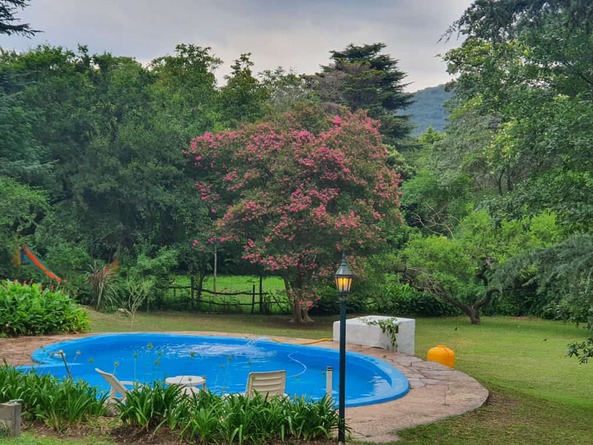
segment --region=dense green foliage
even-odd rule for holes
[[[259,394],[249,397],[239,394],[222,396],[203,391],[191,396],[183,395],[181,386],[167,386],[157,380],[151,385],[132,389],[127,395],[125,403],[118,402],[115,408],[122,424],[137,433],[155,434],[161,429],[166,429],[186,443],[238,443],[261,444],[273,441],[290,442],[297,440],[307,441],[331,438],[337,426],[338,416],[331,400],[326,398],[319,401],[312,401],[301,398],[265,397]],[[21,400],[23,417],[30,421],[40,421],[60,433],[64,433],[66,429],[97,421],[98,417],[106,414],[107,393],[102,392],[82,381],[62,380],[50,375],[39,375],[34,372],[26,373],[5,365],[0,367],[0,403],[12,400]]]
[[[44,288],[39,284],[25,284],[5,280],[0,283],[0,321],[0,336],[39,335],[86,331],[89,327],[89,321],[87,313],[73,300],[61,291]]]
[[[214,443],[238,443],[261,444],[273,441],[288,442],[296,440],[314,440],[331,438],[337,426],[338,417],[331,400],[326,399],[316,402],[275,396],[267,397],[257,394],[253,397],[237,394],[222,396],[203,391],[191,396],[183,395],[179,386],[167,386],[155,382],[154,386],[131,390],[127,396],[125,404],[119,406],[119,417],[124,424],[138,430],[153,431],[165,427],[172,431],[186,442],[203,444]]]
[[[450,73],[456,75],[453,98],[448,105],[452,112],[444,135],[426,134],[419,138],[425,146],[413,159],[417,174],[403,185],[402,205],[407,222],[416,229],[406,242],[400,269],[411,285],[427,290],[442,299],[462,307],[468,295],[481,295],[485,311],[522,315],[528,314],[586,322],[592,309],[590,278],[592,268],[586,248],[593,226],[590,195],[593,191],[593,166],[590,155],[592,96],[591,55],[593,51],[592,11],[590,1],[523,2],[516,0],[481,1],[476,0],[449,30],[466,36],[461,46],[448,52],[445,57]],[[468,220],[483,212],[489,214],[490,224],[469,232],[463,228]],[[477,280],[486,285],[481,292],[471,289]],[[456,251],[445,246],[458,246]],[[465,262],[474,254],[473,262]]]
[[[82,381],[74,381],[70,379],[61,380],[51,375],[39,375],[34,372],[24,373],[12,367],[4,365],[0,367],[0,403],[16,400],[21,400],[24,419],[31,421],[41,421],[58,432],[64,432],[67,428],[78,425],[104,414],[104,402],[107,394],[100,394],[97,389]]]
[[[187,272],[202,281],[212,269],[214,255],[220,271],[259,273],[264,271],[243,262],[236,246],[218,246],[213,231],[217,217],[194,193],[194,184],[182,152],[189,147],[191,138],[206,132],[226,130],[259,120],[282,122],[281,112],[303,109],[302,102],[316,102],[311,87],[296,75],[279,70],[256,79],[251,70],[250,54],[244,54],[235,62],[224,86],[218,86],[213,72],[222,62],[207,48],[180,43],[173,54],[154,59],[147,68],[131,58],[89,53],[85,45],[74,50],[44,45],[23,53],[4,51],[0,54],[0,100],[3,106],[0,113],[1,202],[6,207],[1,224],[0,274],[9,277],[47,281],[43,274],[30,267],[14,268],[11,262],[21,244],[31,246],[54,273],[65,279],[80,301],[106,309],[131,305],[127,294],[131,281],[151,283],[145,306],[162,304],[170,275]],[[385,90],[384,106],[393,112],[407,100],[399,82],[403,76],[389,56],[378,54],[381,44],[364,57],[376,65],[376,77]],[[329,124],[322,112],[302,125],[315,135]],[[121,265],[116,274],[104,274],[107,265],[116,261]],[[383,150],[379,138],[375,148]],[[354,189],[351,202],[358,198]]]
[[[593,52],[593,10],[588,0],[521,1],[517,0],[476,0],[448,30],[466,37],[461,45],[445,54],[454,94],[446,107],[451,116],[442,134],[430,128],[412,142],[408,114],[412,96],[404,91],[406,76],[381,42],[331,51],[329,62],[317,74],[300,74],[278,69],[255,75],[250,53],[239,55],[223,85],[218,85],[213,71],[223,62],[209,48],[185,44],[145,65],[129,57],[90,53],[84,45],[74,50],[45,45],[23,53],[0,51],[0,275],[10,277],[45,279],[43,275],[11,263],[20,245],[31,245],[83,303],[107,310],[123,307],[134,313],[140,308],[163,308],[172,274],[192,274],[200,286],[216,265],[219,273],[253,274],[280,273],[277,262],[280,240],[271,238],[264,225],[275,217],[287,227],[279,232],[293,243],[288,250],[301,252],[311,246],[311,256],[327,265],[307,272],[331,275],[338,243],[328,230],[341,234],[357,275],[350,309],[439,313],[463,310],[475,324],[482,313],[544,316],[587,322],[591,309],[590,262],[584,249],[593,229],[593,164],[589,155],[593,115],[591,56]],[[362,207],[375,208],[377,201],[364,191],[381,196],[385,184],[373,185],[366,176],[345,181],[328,179],[315,191],[334,189],[336,200],[300,193],[316,181],[307,173],[329,169],[322,137],[345,130],[341,118],[359,110],[379,121],[379,136],[373,143],[381,158],[353,152],[361,139],[343,138],[330,147],[351,173],[353,166],[397,174],[401,180],[403,226],[393,212],[387,217],[367,211],[369,218],[326,221],[318,217],[317,226],[303,224],[304,200],[333,216]],[[284,167],[274,170],[243,155],[255,147],[258,156],[274,145],[264,141],[273,131],[284,136],[304,129],[318,139],[304,143],[311,156],[296,161],[281,143]],[[237,156],[229,165],[204,166],[223,171],[218,179],[201,172],[183,158],[192,138],[212,134],[212,141],[200,139],[206,150],[225,143]],[[337,309],[331,284],[310,291],[306,301],[319,301],[321,313]],[[282,221],[282,181],[301,190]],[[381,251],[365,252],[365,232],[382,241]],[[221,229],[231,230],[234,242],[221,244]],[[258,133],[263,139],[256,144],[236,135]],[[3,2],[11,13],[27,2]],[[231,224],[231,214],[247,217],[241,224]],[[217,208],[206,197],[220,198]],[[196,196],[195,179],[200,183],[200,196]],[[257,203],[248,216],[245,206]],[[394,207],[400,197],[389,197]]]

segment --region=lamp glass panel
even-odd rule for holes
[[[351,277],[345,276],[347,277],[336,277],[336,286],[339,292],[349,292],[350,290],[351,285],[352,281],[352,277]]]

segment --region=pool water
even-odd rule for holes
[[[268,371],[284,369],[287,375],[286,393],[290,395],[303,396],[319,401],[326,393],[326,367],[333,367],[332,394],[337,401],[339,374],[339,353],[335,350],[313,346],[297,345],[276,342],[268,338],[248,339],[241,338],[152,333],[106,334],[57,343],[39,349],[33,353],[33,360],[41,364],[33,366],[39,373],[50,373],[59,377],[67,377],[67,371],[59,351],[63,352],[73,377],[108,390],[108,385],[96,372],[95,367],[114,374],[121,380],[133,380],[144,384],[183,374],[206,376],[208,390],[221,394],[245,391],[248,373],[254,371]],[[396,399],[405,395],[409,389],[408,381],[399,371],[386,362],[375,358],[347,351],[346,368],[346,406],[351,407],[377,403]]]

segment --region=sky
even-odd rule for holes
[[[175,46],[182,43],[211,48],[211,53],[223,60],[223,65],[215,72],[221,84],[232,63],[244,53],[250,53],[255,73],[279,67],[299,73],[313,74],[320,71],[320,66],[330,64],[330,50],[344,50],[349,44],[361,45],[381,42],[387,44],[383,52],[398,60],[398,68],[407,74],[404,81],[409,92],[444,83],[451,79],[439,55],[461,44],[455,35],[447,41],[439,41],[450,25],[460,16],[473,0],[166,0],[31,0],[29,6],[16,14],[20,20],[43,32],[31,38],[0,35],[0,47],[6,50],[25,51],[42,43],[74,50],[80,44],[87,45],[91,53],[110,53],[116,56],[130,56],[143,63],[174,52]]]

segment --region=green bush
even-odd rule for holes
[[[376,312],[380,314],[393,314],[399,316],[424,316],[429,317],[450,316],[459,315],[459,311],[453,306],[445,302],[430,294],[417,291],[407,284],[396,281],[391,281],[383,284],[376,297],[368,300],[367,312]]]
[[[107,396],[99,394],[97,389],[83,381],[74,381],[70,379],[61,380],[51,375],[39,375],[34,372],[28,373],[23,373],[12,367],[6,366],[0,366],[0,404],[12,400],[21,400],[24,418],[31,420],[39,420],[55,430],[61,432],[72,426],[88,421],[104,414],[104,402]]]
[[[165,387],[162,383],[156,381],[153,387],[136,388],[128,393],[125,403],[120,403],[120,420],[126,425],[144,432],[155,432],[164,425],[177,433],[185,441],[202,444],[215,443],[233,443],[258,444],[279,442],[307,441],[331,438],[338,424],[338,415],[331,402],[328,398],[315,402],[301,398],[265,397],[259,394],[249,397],[239,394],[219,396],[204,390],[189,397],[182,395],[179,388],[174,386]]]
[[[314,401],[304,398],[293,398],[277,396],[267,397],[260,394],[250,397],[240,394],[220,396],[204,390],[190,396],[182,395],[180,386],[167,386],[158,380],[150,386],[136,387],[128,392],[125,403],[118,402],[119,418],[124,426],[129,427],[140,433],[156,434],[158,430],[164,427],[187,442],[202,444],[219,443],[257,444],[284,442],[330,440],[338,425],[338,415],[330,398]],[[67,429],[105,414],[106,394],[80,380],[62,379],[49,375],[39,375],[34,372],[24,373],[6,365],[0,367],[0,403],[17,399],[22,400],[24,419],[41,421],[58,432],[63,432]]]
[[[0,336],[44,335],[68,332],[78,332],[87,330],[89,326],[89,319],[87,313],[73,300],[62,292],[44,288],[39,284],[25,284],[6,280],[0,283]]]

